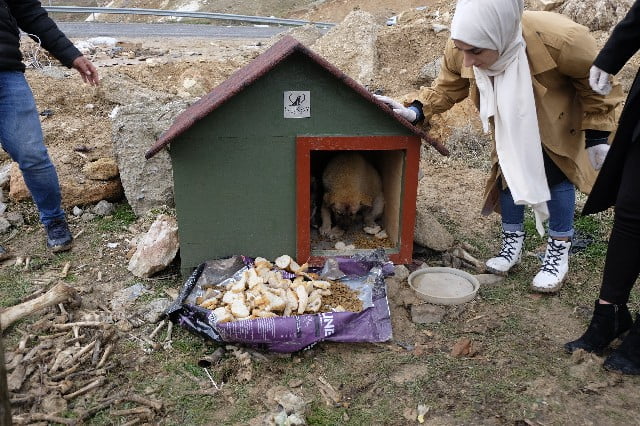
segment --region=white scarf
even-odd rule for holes
[[[546,202],[551,198],[546,177],[531,77],[528,60],[525,52],[526,44],[522,36],[521,18],[524,7],[523,0],[458,0],[451,27],[451,38],[478,48],[497,50],[500,56],[492,66],[486,69],[473,68],[480,95],[480,116],[485,133],[489,131],[489,117],[494,116],[496,149],[501,170],[513,197],[515,204],[532,206],[536,220],[536,228],[540,235],[544,234],[543,222],[549,215]]]

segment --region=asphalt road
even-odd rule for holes
[[[287,26],[220,26],[201,24],[138,24],[83,22],[56,22],[61,30],[69,37],[75,38],[104,36],[117,38],[122,37],[138,38],[151,37],[197,37],[219,39],[235,38],[240,39],[256,39],[267,38],[291,28]]]

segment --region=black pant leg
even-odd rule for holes
[[[621,184],[617,196],[613,227],[608,247],[603,274],[603,280],[600,294],[600,298],[606,301],[617,304],[627,304],[631,290],[640,273],[640,140],[636,140],[631,145],[628,155],[625,161]]]

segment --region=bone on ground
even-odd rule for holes
[[[8,308],[0,313],[0,331],[5,329],[14,322],[32,314],[33,313],[51,306],[54,306],[72,299],[77,295],[75,289],[65,284],[59,283],[44,294],[36,298]]]

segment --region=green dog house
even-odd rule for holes
[[[312,175],[335,151],[356,150],[367,154],[381,174],[385,199],[385,212],[382,221],[390,242],[385,249],[393,263],[409,263],[411,259],[421,138],[446,156],[447,149],[407,121],[396,116],[389,107],[375,99],[366,89],[321,57],[290,36],[286,36],[179,115],[173,124],[145,154],[147,159],[168,147],[173,169],[174,190],[179,232],[182,273],[186,274],[203,261],[238,254],[272,259],[287,253],[301,263],[320,263],[323,258],[347,253],[338,249],[315,246],[312,239],[311,213],[313,209]]]

